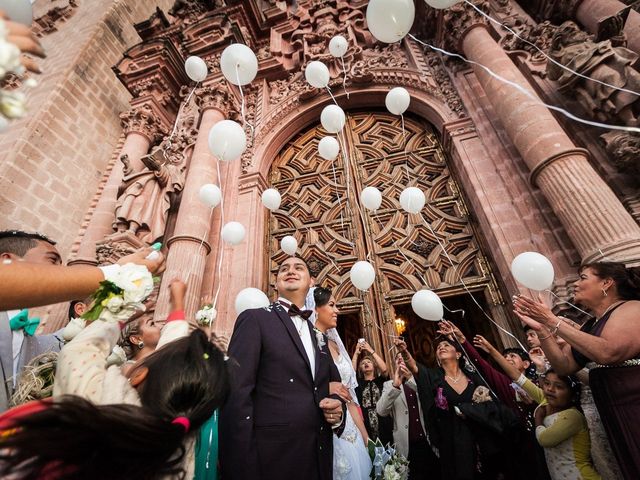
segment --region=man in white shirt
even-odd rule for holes
[[[0,412],[7,409],[18,377],[23,367],[36,356],[51,351],[59,351],[62,345],[62,340],[57,334],[43,335],[35,335],[39,320],[30,318],[26,310],[12,310],[0,313],[0,378],[2,382],[0,386]],[[0,262],[13,262],[22,261],[32,263],[60,265],[61,257],[55,246],[55,242],[40,234],[12,230],[10,231],[0,231]]]

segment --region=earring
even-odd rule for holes
[[[602,287],[603,296],[606,296],[604,297],[608,296],[607,291],[603,288]]]
[[[141,349],[145,346],[144,345],[143,341],[140,341],[137,345],[139,349]]]

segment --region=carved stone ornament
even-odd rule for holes
[[[630,178],[635,178],[637,183],[640,178],[640,135],[628,132],[613,131],[599,136],[605,142],[605,148],[615,166],[622,172],[630,174]]]
[[[553,35],[549,56],[559,63],[572,70],[600,81],[634,91],[640,91],[640,72],[634,67],[640,58],[637,53],[623,47],[614,47],[609,40],[595,43],[592,36],[583,31],[573,22],[564,22]],[[576,99],[592,118],[605,122],[620,122],[628,126],[640,126],[640,98],[605,85],[587,80],[559,67],[550,61],[546,66],[549,78],[558,82],[560,92]]]
[[[96,243],[96,255],[99,266],[104,265],[115,264],[123,257],[129,255],[142,248],[148,246],[134,235],[127,233],[116,233],[105,238],[104,241]]]
[[[168,133],[166,129],[159,118],[147,104],[143,106],[129,110],[120,114],[121,125],[125,134],[135,132],[147,137],[152,144],[157,143],[164,135]]]
[[[470,29],[479,25],[487,25],[487,19],[479,13],[473,8],[465,3],[458,3],[444,11],[442,20],[443,24],[440,35],[439,42],[445,49],[462,54],[462,41]],[[474,5],[486,13],[490,13],[488,0],[473,0]]]
[[[533,4],[526,9],[539,21],[543,21],[548,20],[555,24],[559,24],[567,20],[574,19],[577,10],[580,4],[584,0],[534,0],[529,4]]]
[[[441,93],[444,97],[448,107],[460,118],[466,116],[466,110],[457,90],[452,83],[448,74],[442,64],[442,61],[439,55],[431,50],[425,47],[426,51],[425,56],[426,61],[432,72],[435,80]]]
[[[226,117],[230,117],[234,111],[238,109],[234,96],[230,93],[227,86],[223,84],[216,87],[205,86],[197,88],[194,94],[197,104],[201,111],[211,108],[216,109],[223,113]]]
[[[544,52],[547,52],[551,44],[551,40],[555,32],[558,27],[547,21],[534,25],[529,24],[517,19],[513,25],[508,25],[520,38],[517,37],[511,33],[507,33],[499,43],[505,51],[524,51],[529,53],[531,62],[536,63],[543,63],[547,61],[545,56],[531,44],[534,45]],[[531,43],[524,42],[525,40]]]
[[[58,30],[59,24],[64,22],[73,16],[78,6],[77,0],[49,0],[50,7],[46,14],[34,19],[33,28],[35,34],[40,37],[49,34]]]

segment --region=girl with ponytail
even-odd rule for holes
[[[96,320],[76,336],[60,353],[53,401],[33,403],[8,412],[0,420],[0,477],[16,479],[126,479],[189,478],[193,465],[193,438],[202,424],[225,402],[229,387],[229,382],[224,355],[200,329],[190,333],[182,311],[172,312],[163,330],[158,349],[136,365],[125,376],[117,365],[106,368],[106,359],[119,338],[121,326],[116,322]]]

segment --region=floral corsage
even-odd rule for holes
[[[211,326],[213,322],[217,316],[217,312],[215,308],[210,304],[203,306],[197,313],[196,311],[195,317],[196,321],[199,326]]]
[[[106,272],[106,279],[100,283],[100,287],[92,294],[93,303],[91,308],[81,316],[89,321],[99,319],[111,322],[122,322],[126,320],[139,310],[146,310],[142,302],[151,294],[154,284],[153,277],[145,266],[130,263],[123,266],[115,265],[108,268],[117,267]]]

